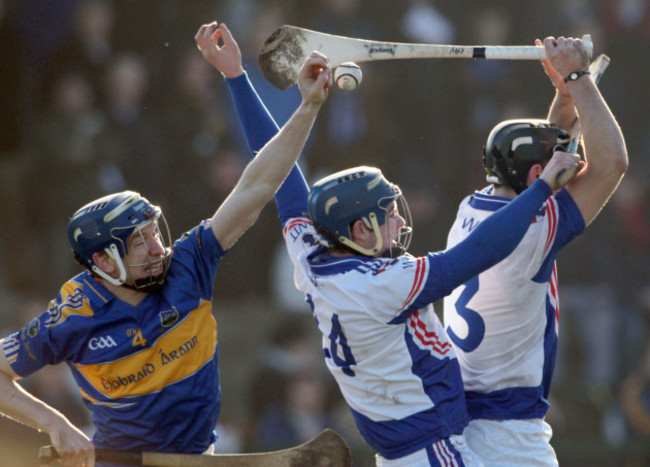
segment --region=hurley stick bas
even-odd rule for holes
[[[307,56],[315,49],[328,57],[332,69],[344,62],[363,62],[379,60],[428,58],[458,58],[524,60],[540,60],[547,57],[543,46],[516,46],[482,45],[474,46],[405,43],[395,42],[384,42],[333,35],[289,25],[283,25],[277,29],[266,39],[259,52],[258,61],[260,69],[269,82],[279,89],[286,89],[296,83],[298,72]],[[582,41],[590,58],[594,49],[589,35],[584,35]]]
[[[182,454],[155,452],[144,452],[95,449],[96,461],[111,462],[132,465],[160,467],[300,467],[304,466],[317,467],[348,467],[352,465],[350,450],[343,438],[335,431],[331,429],[325,429],[313,439],[295,447],[275,451],[256,453],[204,455],[198,454]],[[42,446],[39,451],[40,465],[49,465],[59,457],[53,446]]]

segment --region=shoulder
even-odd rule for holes
[[[179,256],[192,255],[192,256],[213,254],[219,257],[226,253],[214,234],[212,228],[211,219],[206,219],[190,230],[183,233],[174,243],[172,248],[174,253],[172,257],[172,261]]]
[[[388,287],[392,284],[412,284],[414,280],[421,281],[426,277],[430,266],[428,257],[415,257],[409,254],[405,254],[393,259],[377,259],[369,264],[369,272],[380,281],[386,282]]]
[[[97,300],[105,302],[111,301],[114,297],[96,281],[90,273],[84,273],[68,281],[63,285],[57,298],[49,303],[43,325],[49,328],[57,327],[67,322],[72,321],[77,317],[93,317],[95,313],[94,309],[93,302]],[[95,300],[90,300],[92,295]]]

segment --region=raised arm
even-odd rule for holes
[[[278,126],[251,83],[242,66],[242,59],[239,47],[232,34],[224,23],[215,22],[201,26],[196,36],[197,45],[202,52],[206,60],[223,75],[227,84],[231,95],[252,156],[258,152],[279,130]],[[292,217],[305,211],[308,186],[297,164],[296,164],[278,191],[275,196],[281,219]],[[216,45],[211,47],[210,41]],[[218,46],[220,39],[222,45]]]
[[[48,434],[54,447],[61,456],[62,464],[66,466],[94,466],[94,447],[86,435],[69,422],[65,416],[53,408],[28,393],[15,382],[19,377],[12,369],[2,349],[5,343],[4,339],[0,341],[0,413],[16,421]]]
[[[257,154],[245,169],[236,186],[212,218],[212,230],[224,249],[229,249],[246,230],[255,222],[264,206],[271,199],[291,170],[302,150],[319,111],[328,94],[332,82],[331,71],[326,57],[314,51],[306,60],[299,73],[298,82],[303,101],[286,124]],[[221,49],[215,41],[215,35],[204,34],[200,41],[196,43],[204,54],[209,53],[215,48]]]
[[[238,44],[225,23],[212,22],[201,26],[195,38],[196,42],[206,61],[222,74],[228,86],[235,105],[236,111],[246,137],[252,155],[256,154],[279,130],[278,126],[250,82],[242,64],[242,56]]]
[[[617,188],[628,167],[628,158],[623,135],[615,118],[590,75],[584,75],[576,80],[569,80],[565,86],[572,99],[581,122],[586,165],[566,187],[577,204],[583,216],[586,226],[592,222]],[[544,40],[549,64],[560,76],[565,77],[574,72],[588,69],[589,60],[580,40],[561,37],[557,38],[549,37]]]

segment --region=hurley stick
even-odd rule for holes
[[[297,74],[305,59],[314,49],[327,56],[333,69],[344,62],[364,62],[378,60],[427,58],[462,58],[483,59],[540,60],[547,57],[543,46],[509,46],[487,45],[472,46],[456,45],[420,44],[374,41],[328,34],[288,25],[283,25],[277,29],[266,39],[259,53],[258,62],[262,72],[269,82],[280,89],[286,89],[296,83]],[[585,35],[581,40],[590,57],[594,51],[590,35]]]
[[[311,440],[298,446],[282,450],[258,453],[205,455],[197,454],[182,454],[155,452],[124,451],[105,449],[95,449],[96,461],[111,462],[132,465],[160,467],[296,467],[300,466],[321,467],[348,467],[352,465],[350,451],[346,443],[340,435],[331,429],[326,429],[317,436]],[[53,446],[42,446],[39,451],[40,465],[48,465],[55,459],[59,457]]]

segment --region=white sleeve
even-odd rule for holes
[[[283,228],[283,234],[289,255],[294,266],[296,265],[298,256],[318,243],[317,239],[317,235],[310,219],[300,217],[289,219],[285,224]]]

